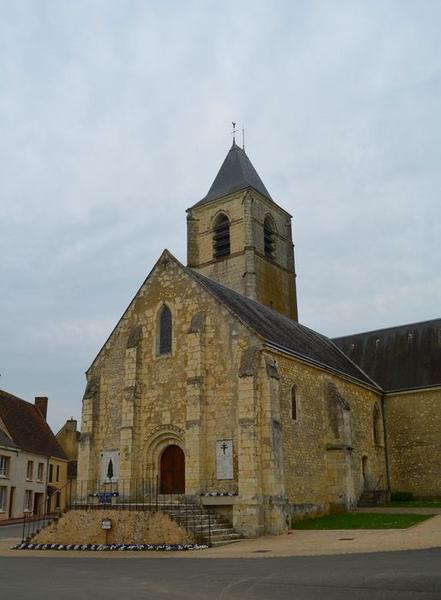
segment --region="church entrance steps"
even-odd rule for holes
[[[71,506],[71,510],[95,510],[104,509],[128,512],[136,511],[157,512],[165,513],[174,521],[194,536],[196,542],[213,546],[221,545],[238,541],[242,536],[234,530],[230,523],[211,508],[199,504],[199,499],[180,496],[166,498],[159,496],[153,500],[131,502],[130,500],[123,502],[113,501],[105,504],[91,503],[88,498],[83,500],[76,499]]]
[[[387,492],[383,490],[365,490],[361,495],[358,500],[357,505],[358,508],[370,507],[374,507],[380,505],[386,501]]]
[[[206,543],[212,546],[217,546],[238,541],[241,537],[226,520],[219,516],[211,509],[195,503],[188,502],[171,505],[166,511],[172,519],[191,532],[202,542]]]

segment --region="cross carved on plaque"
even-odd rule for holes
[[[226,451],[228,447],[229,446],[225,443],[227,442],[223,442],[222,446],[221,447],[222,450],[224,455],[225,455]]]

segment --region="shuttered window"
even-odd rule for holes
[[[275,234],[274,232],[275,228],[271,218],[266,216],[264,223],[264,249],[265,255],[269,258],[274,259],[275,255]]]
[[[213,230],[213,253],[215,258],[222,257],[230,254],[230,224],[229,220],[227,216],[221,213],[216,220]]]

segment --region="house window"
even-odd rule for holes
[[[10,457],[2,455],[0,455],[0,477],[4,478],[8,478],[9,477]]]
[[[275,256],[275,227],[273,221],[271,217],[267,216],[264,222],[264,248],[265,256],[274,260]]]
[[[51,463],[49,466],[49,482],[53,482],[53,466]]]
[[[60,471],[60,467],[58,464],[56,467],[56,482],[60,481],[59,480]]]
[[[224,214],[220,214],[217,218],[214,225],[213,230],[213,254],[215,258],[226,256],[230,254],[230,223],[228,217]]]
[[[28,461],[27,464],[26,479],[28,480],[32,480],[33,478],[33,471],[34,465],[33,461]]]
[[[38,463],[37,476],[37,481],[43,481],[44,475],[44,463]]]
[[[172,349],[172,315],[169,307],[164,304],[160,311],[159,318],[159,326],[158,353],[159,355],[170,354]]]
[[[24,510],[27,512],[31,512],[32,508],[32,498],[33,494],[32,490],[27,490],[25,491],[24,502]]]
[[[7,487],[5,486],[0,486],[0,512],[4,512],[6,510],[7,494]]]
[[[55,506],[56,510],[59,510],[61,507],[61,494],[58,490],[55,495]]]
[[[297,403],[296,392],[296,388],[293,386],[291,390],[291,417],[293,421],[297,421]]]

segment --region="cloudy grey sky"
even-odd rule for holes
[[[231,120],[245,123],[247,152],[274,199],[294,215],[300,321],[328,335],[333,336],[441,316],[440,102],[441,80],[440,1],[325,0],[243,1],[30,0],[0,0],[0,316],[0,387],[30,400],[38,393],[50,396],[49,421],[56,430],[68,416],[80,416],[85,371],[164,246],[185,263],[185,209],[205,195],[231,143]]]

